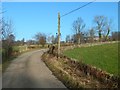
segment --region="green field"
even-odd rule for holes
[[[75,49],[65,51],[64,54],[65,55],[71,58],[74,58],[78,60],[82,60],[83,63],[84,61],[84,63],[92,65],[102,69],[103,70],[115,75],[118,75],[118,43],[115,43],[111,44],[107,44],[94,46],[88,47],[74,48]]]

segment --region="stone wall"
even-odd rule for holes
[[[65,57],[67,56],[60,55],[60,58],[62,58],[68,62],[65,62],[73,66],[73,68],[77,68],[75,69],[76,71],[79,70],[83,72],[83,73],[89,76],[93,76],[91,77],[95,78],[100,81],[100,82],[110,86],[111,88],[113,86],[114,87],[118,86],[118,82],[120,79],[118,76],[113,76],[115,75],[106,72],[100,69],[90,65],[83,63],[79,61],[79,62],[76,60],[71,58]],[[77,73],[78,75],[80,74],[78,73]]]

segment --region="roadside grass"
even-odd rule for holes
[[[82,90],[86,88],[102,88],[100,87],[104,88],[107,86],[92,77],[86,75],[82,72],[76,69],[75,71],[76,66],[73,65],[68,62],[67,61],[65,58],[58,58],[55,56],[51,54],[45,53],[42,55],[42,59],[48,67],[52,72],[52,74],[56,76],[69,90],[72,90],[74,88],[78,88]],[[79,72],[79,76],[78,74]]]
[[[70,74],[66,72],[68,71],[64,71],[63,67],[64,69],[64,67],[68,67],[69,65],[66,66],[63,62],[63,60],[61,59],[57,60],[57,58],[48,54],[43,54],[42,57],[42,59],[50,70],[51,70],[53,75],[54,75],[61,81],[62,81],[63,84],[70,90],[73,88],[77,88],[75,87],[82,89],[83,89],[84,85],[80,85],[80,87],[77,83],[77,80],[75,80],[74,81],[73,76],[69,75]],[[63,70],[61,70],[62,68]]]
[[[75,48],[71,50],[67,50],[63,52],[64,55],[70,57],[70,58],[74,58],[83,62],[84,63],[95,66],[98,68],[100,68],[105,71],[107,71],[107,72],[118,76],[118,43],[114,43],[110,44],[107,44],[94,46],[88,47]]]

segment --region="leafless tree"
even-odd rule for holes
[[[43,33],[38,32],[35,36],[35,38],[38,43],[39,44],[41,44],[44,48],[44,46],[46,43],[46,35]]]
[[[94,22],[97,24],[96,29],[97,30],[98,30],[99,39],[101,42],[102,36],[106,39],[107,39],[110,32],[111,21],[109,21],[107,17],[103,16],[95,16],[94,18]]]
[[[54,35],[49,34],[45,37],[47,37],[46,40],[47,38],[47,43],[49,43],[49,44],[54,42]]]
[[[2,18],[2,28],[1,26],[0,31],[2,35],[2,47],[4,51],[3,56],[4,59],[4,56],[7,60],[11,55],[13,50],[14,40],[15,42],[15,37],[13,33],[13,24],[11,20],[9,20],[7,21]]]
[[[55,43],[55,39],[54,35],[51,36],[52,42],[53,45]]]
[[[27,40],[26,43],[28,46],[31,45],[35,45],[36,43],[36,41],[34,40]],[[21,41],[20,41],[21,44],[23,42]],[[19,42],[18,42],[18,43],[19,43]]]
[[[86,43],[88,42],[89,38],[89,32],[88,31],[84,31],[84,33],[81,33],[81,42]]]
[[[73,31],[75,32],[78,44],[80,44],[81,31],[85,28],[85,25],[82,19],[83,18],[76,18],[78,19],[74,21],[73,24]]]
[[[94,28],[91,28],[89,31],[90,38],[90,42],[93,43],[95,34],[95,32]]]
[[[105,40],[108,40],[108,37],[110,33],[112,26],[112,20],[110,19],[107,24],[106,26],[105,35]]]
[[[52,40],[51,36],[47,36],[47,43],[51,43],[52,41]]]
[[[70,40],[70,35],[67,35],[66,38],[66,43],[70,43],[71,39]]]
[[[21,41],[23,46],[25,43],[25,39],[23,38]]]
[[[0,32],[1,30],[2,36],[2,40],[6,40],[10,38],[8,37],[11,35],[13,35],[13,24],[11,20],[5,21],[3,18],[2,21],[2,26]]]

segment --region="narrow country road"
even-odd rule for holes
[[[41,59],[41,55],[47,50],[43,49],[42,50],[34,51],[25,53],[19,56],[19,57],[12,61],[12,62],[3,75],[2,85],[3,87],[1,88],[66,88],[52,73],[44,63]]]

